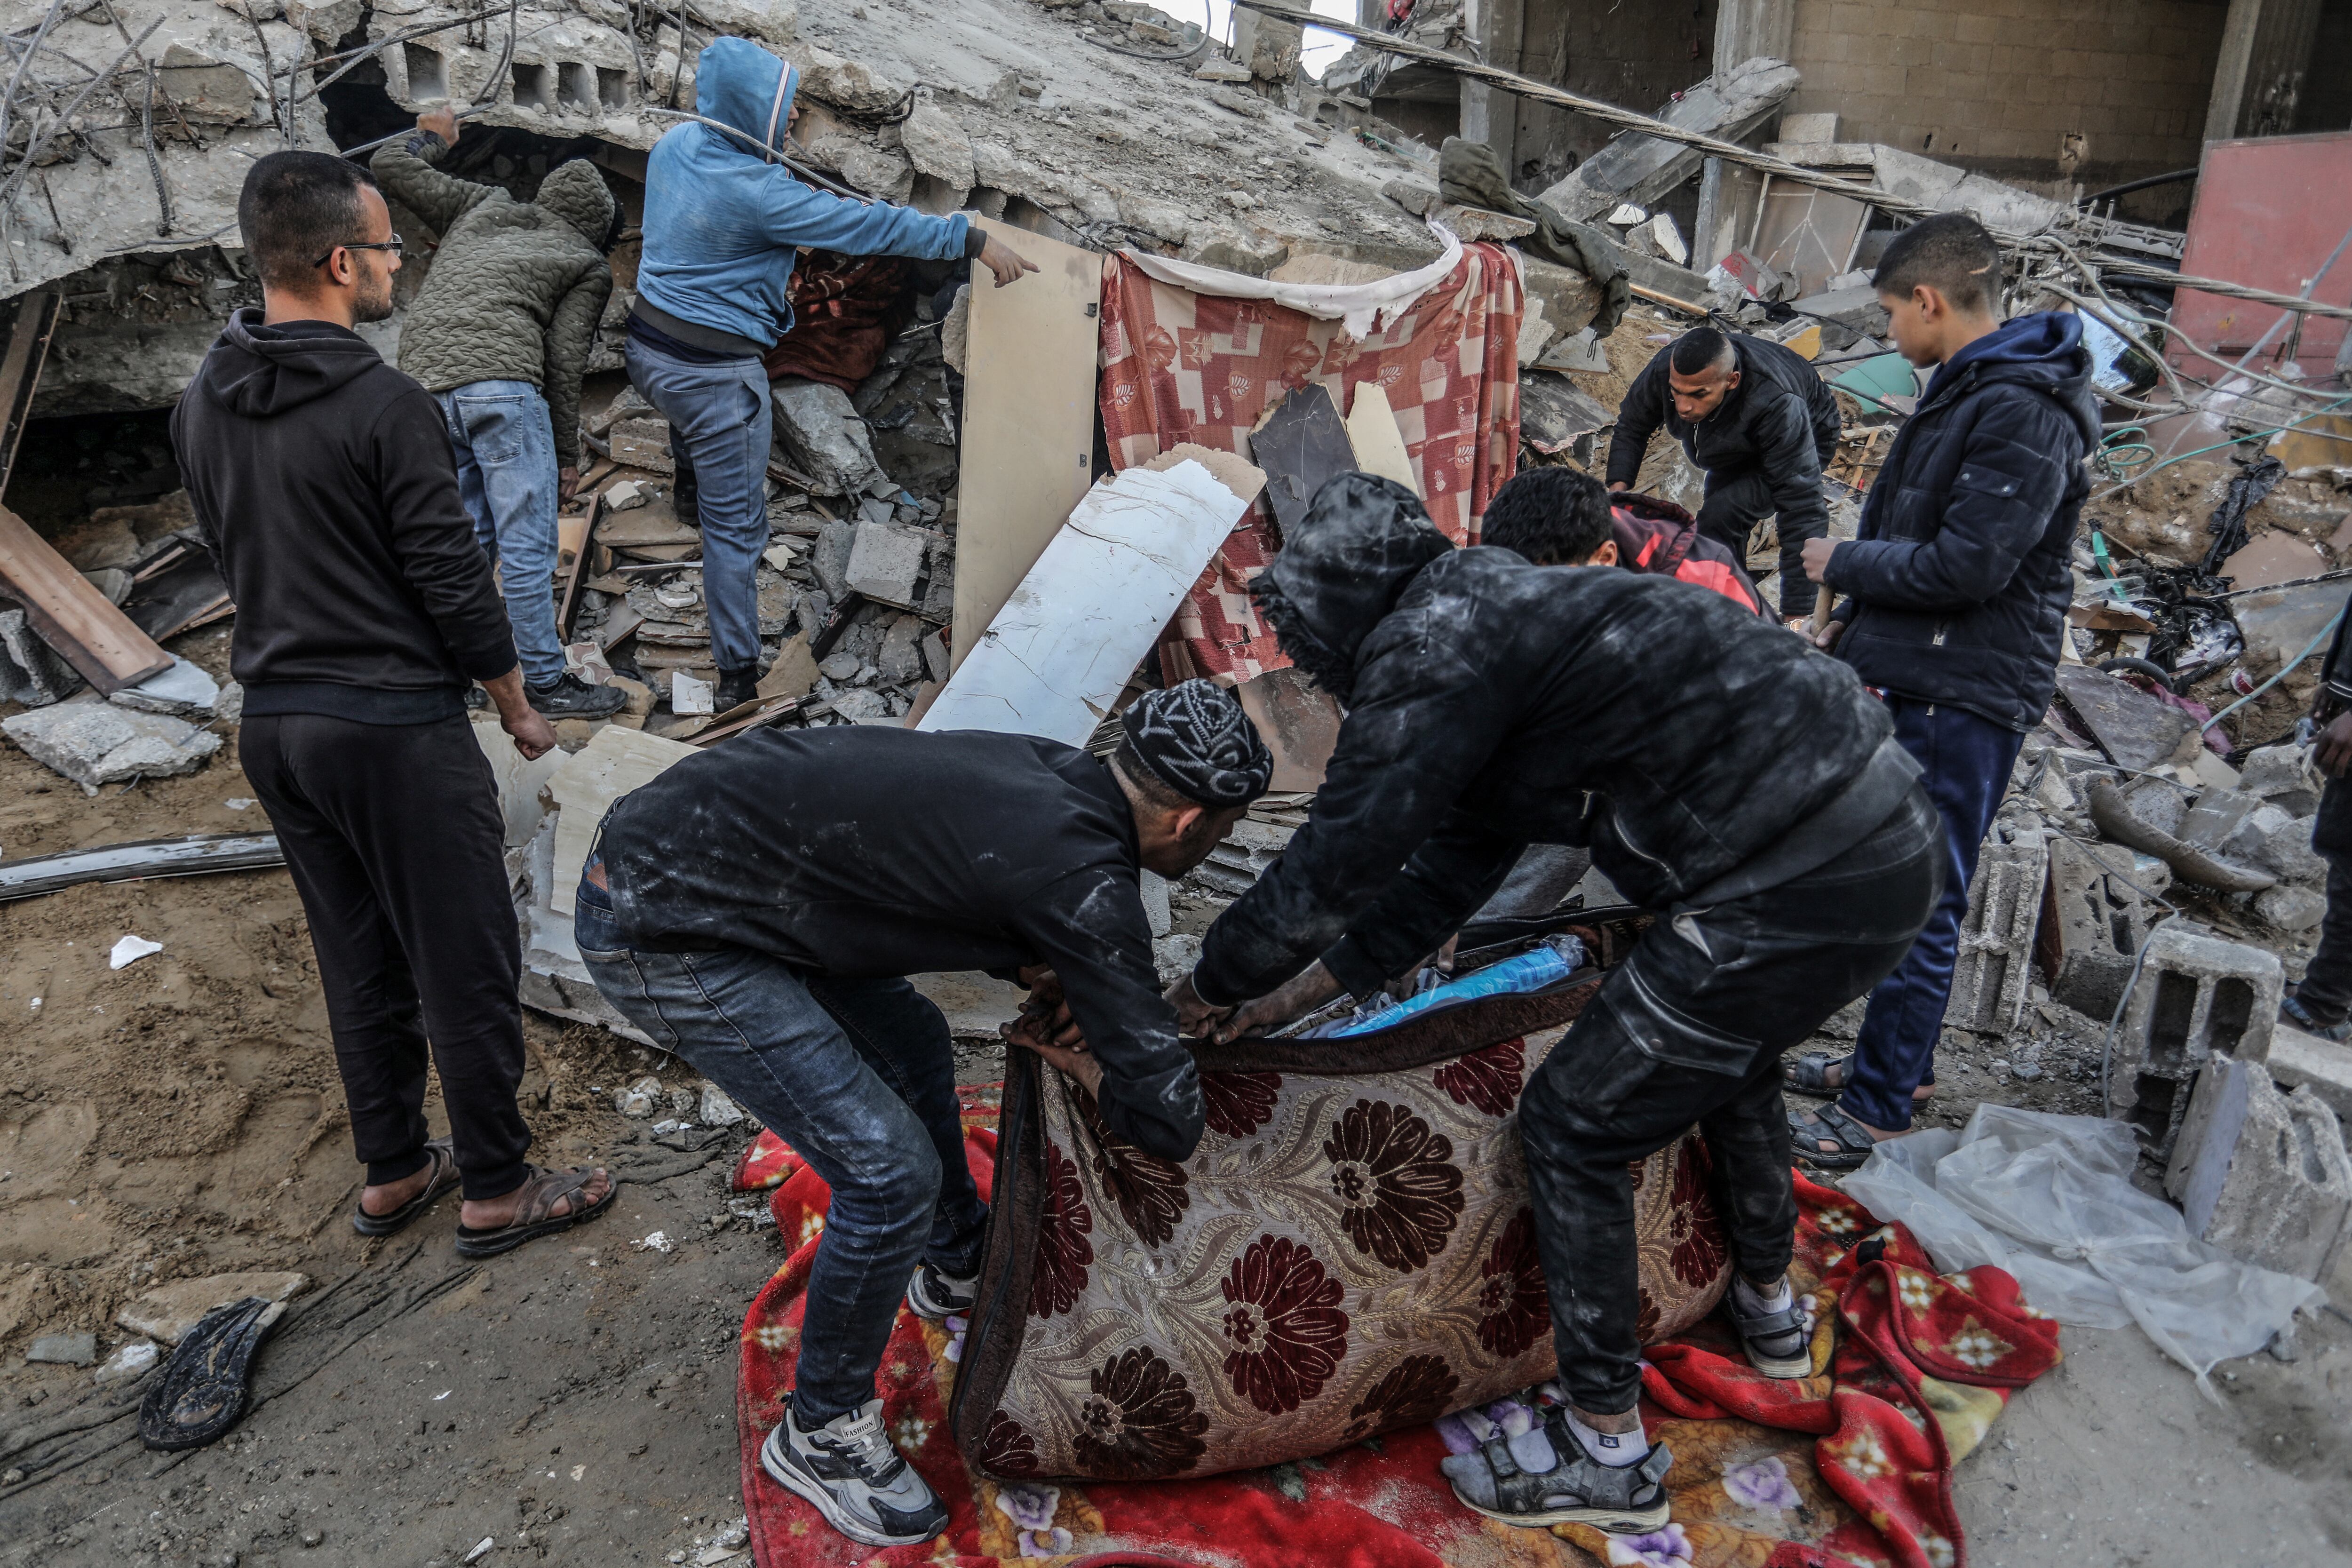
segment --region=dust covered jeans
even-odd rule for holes
[[[876,1397],[875,1376],[911,1275],[924,1259],[957,1278],[978,1273],[988,1215],[966,1163],[954,1079],[952,1040],[942,1014],[904,979],[844,980],[802,971],[767,954],[728,944],[699,952],[663,952],[623,948],[612,928],[609,895],[584,879],[580,886],[574,931],[585,965],[604,996],[657,1044],[683,1058],[792,1146],[831,1187],[832,1198],[809,1279],[793,1397],[803,1426],[822,1424]]]
[[[481,381],[437,394],[457,466],[461,497],[474,522],[477,541],[499,571],[500,585],[526,679],[535,687],[558,681],[567,668],[552,603],[552,584],[559,551],[559,464],[548,407],[539,388],[525,381]]]
[[[1715,1196],[1738,1270],[1754,1280],[1774,1279],[1789,1266],[1797,1215],[1779,1068],[1781,1053],[1895,968],[1928,916],[1940,889],[1942,837],[1937,813],[1916,785],[1892,816],[1861,841],[1803,877],[1717,907],[1657,921],[1531,1078],[1518,1111],[1562,1381],[1577,1407],[1611,1415],[1633,1408],[1639,1392],[1639,1302],[1632,1165],[1663,1148],[1696,1122],[1711,1156]]]

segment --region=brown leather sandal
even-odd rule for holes
[[[504,1227],[479,1229],[460,1225],[457,1231],[456,1251],[463,1258],[477,1258],[500,1255],[539,1237],[552,1234],[602,1215],[616,1199],[621,1184],[602,1168],[558,1171],[531,1165],[520,1190],[515,1218]],[[581,1195],[589,1182],[601,1173],[610,1184],[604,1197],[583,1207]],[[574,1203],[572,1211],[559,1215],[551,1213],[556,1204],[568,1198]]]
[[[402,1205],[383,1215],[372,1215],[355,1204],[353,1217],[354,1229],[365,1237],[390,1236],[407,1226],[461,1180],[450,1139],[431,1140],[425,1145],[431,1173],[427,1182],[418,1194]]]

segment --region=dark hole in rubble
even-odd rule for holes
[[[404,47],[412,99],[423,100],[446,97],[447,91],[446,60],[437,50],[412,42]]]
[[[2172,1131],[2175,1102],[2181,1087],[2178,1079],[2143,1072],[2136,1077],[2136,1103],[2126,1119],[2140,1129],[2149,1148],[2162,1149]]]
[[[629,73],[623,68],[594,67],[594,72],[599,96],[604,108],[611,110],[625,109],[629,103]]]
[[[2158,976],[2157,992],[2152,1007],[2147,1058],[2149,1068],[2174,1073],[2185,1067],[2198,989],[2197,981],[2189,976],[2166,972]]]
[[[2224,977],[2216,982],[2209,1016],[2207,1044],[2210,1050],[2234,1055],[2252,1016],[2255,994],[2250,983],[2241,977]]]
[[[551,85],[549,67],[518,62],[511,67],[514,102],[517,108],[534,106],[551,111],[555,106]]]
[[[82,521],[95,508],[145,503],[182,488],[170,443],[167,408],[127,413],[80,414],[29,420],[5,494],[5,506],[46,534]]]
[[[559,102],[563,109],[584,114],[593,114],[598,102],[595,68],[578,62],[565,62],[560,66]]]

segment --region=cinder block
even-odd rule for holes
[[[921,576],[928,537],[925,531],[863,520],[857,522],[845,574],[847,586],[877,602],[910,607],[919,604],[915,589]]]
[[[2215,1056],[2226,1055],[2248,1065],[2262,1064],[2268,1057],[2284,980],[2278,958],[2268,952],[2225,940],[2177,921],[2158,927],[2147,939],[2144,960],[2107,1067],[2108,1112],[2138,1127],[2151,1158],[2168,1159],[2186,1111],[2195,1075]]]
[[[1969,891],[1970,906],[1962,925],[1946,1024],[1983,1033],[2005,1033],[2015,1026],[2032,978],[2033,942],[2042,908],[2050,852],[2046,835],[2028,832],[2012,844],[1987,843],[1981,849]]]
[[[2273,1079],[2289,1091],[2306,1089],[2329,1105],[2340,1118],[2352,1122],[2352,1045],[2324,1039],[2281,1022],[2275,1026],[2267,1066]]]
[[[2141,896],[2076,842],[2059,837],[2048,845],[2049,872],[2034,948],[2036,961],[2055,1001],[2095,1018],[2111,1018],[2131,972],[2135,953],[2147,932],[2148,912]]]
[[[2284,1095],[2274,1086],[2264,1065],[2216,1054],[2200,1071],[2165,1182],[2166,1192],[2179,1202],[2191,1233],[2246,1261],[2299,1278],[2318,1280],[2336,1267],[2352,1205],[2352,1164],[2336,1112],[2306,1089]]]

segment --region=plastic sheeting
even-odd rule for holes
[[[1989,1263],[2016,1277],[2032,1307],[2067,1324],[2113,1328],[2137,1322],[2163,1352],[2192,1371],[2201,1390],[2219,1402],[2207,1375],[2217,1363],[2263,1349],[2301,1307],[2323,1303],[2326,1292],[2310,1282],[2245,1264],[2190,1236],[2180,1212],[2131,1183],[2138,1149],[2133,1129],[2121,1121],[1980,1104],[1961,1133],[1927,1129],[1883,1143],[1842,1187],[1882,1219],[1908,1226],[1946,1274]]]

